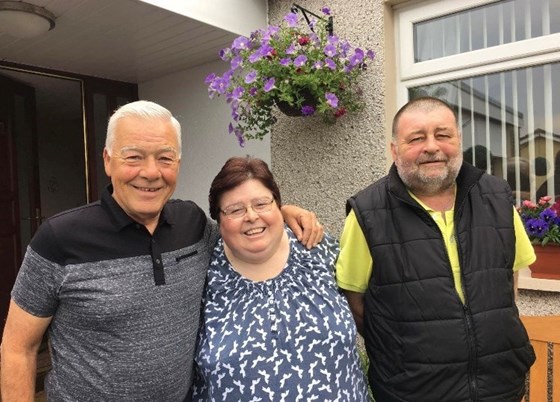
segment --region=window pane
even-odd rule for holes
[[[457,108],[459,121],[463,137],[464,159],[470,163],[490,173],[503,178],[509,182],[518,202],[525,198],[535,200],[545,195],[560,197],[560,91],[553,89],[560,87],[560,63],[555,63],[537,66],[408,89],[410,99],[422,96],[433,96],[443,99]]]
[[[415,62],[420,62],[457,54],[479,49],[483,49],[509,43],[548,35],[560,32],[560,0],[510,0],[501,1],[487,5],[420,22],[414,24],[414,56]]]

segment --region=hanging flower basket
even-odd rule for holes
[[[281,112],[286,115],[292,117],[305,116],[302,110],[306,110],[306,108],[312,108],[314,111],[317,107],[317,100],[313,96],[310,91],[306,89],[302,89],[299,94],[303,99],[301,107],[298,107],[289,103],[289,102],[281,100],[276,100],[276,105]]]
[[[229,132],[236,135],[241,146],[249,139],[262,139],[268,134],[276,120],[272,112],[276,107],[289,116],[319,116],[326,122],[331,123],[348,113],[361,110],[364,106],[361,90],[358,85],[360,75],[367,68],[366,59],[374,60],[374,51],[354,47],[345,40],[328,33],[326,19],[310,19],[309,24],[294,11],[285,16],[280,26],[271,26],[254,32],[248,37],[237,37],[230,46],[220,52],[220,57],[231,66],[223,75],[210,74],[206,79],[210,97],[224,96],[230,105],[233,122],[229,124]],[[330,15],[330,10],[326,7],[321,10],[325,16]]]

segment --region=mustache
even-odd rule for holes
[[[422,156],[424,157],[420,157],[417,161],[417,164],[427,163],[434,162],[448,162],[449,160],[449,158],[447,158],[439,156]]]

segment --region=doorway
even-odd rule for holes
[[[12,69],[0,68],[0,136],[2,143],[2,190],[2,215],[3,229],[1,234],[0,265],[1,286],[0,291],[0,330],[3,330],[10,294],[22,257],[31,238],[43,220],[63,210],[86,203],[87,184],[85,150],[85,132],[82,99],[82,82],[79,80],[26,72]]]

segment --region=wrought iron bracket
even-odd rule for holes
[[[308,25],[312,32],[314,32],[314,30],[308,15],[309,14],[313,16],[326,23],[326,29],[329,35],[332,36],[334,31],[333,22],[333,17],[329,15],[327,19],[326,19],[308,10],[297,4],[293,3],[291,10],[292,12],[297,13],[301,11]]]

